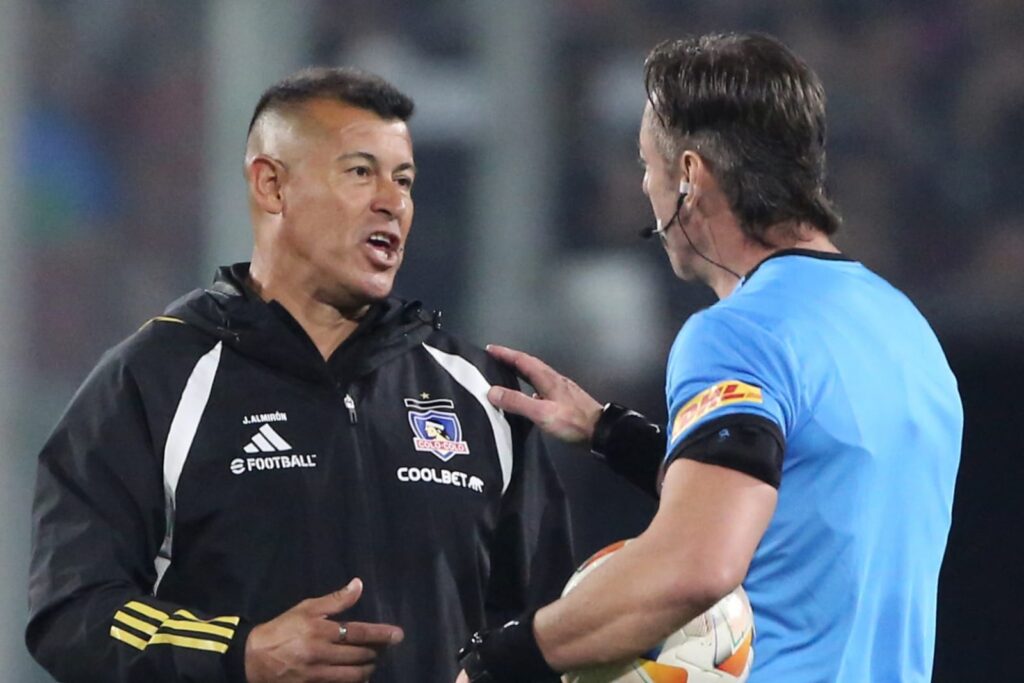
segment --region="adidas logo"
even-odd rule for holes
[[[301,468],[317,468],[317,454],[299,454],[281,455],[280,453],[293,450],[292,446],[268,424],[263,424],[248,443],[242,448],[245,452],[256,457],[236,458],[230,462],[230,471],[237,475],[247,472]]]
[[[263,424],[252,438],[248,444],[244,446],[244,451],[251,454],[260,453],[273,453],[291,450],[292,446],[284,439],[268,424]]]

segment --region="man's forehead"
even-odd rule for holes
[[[327,134],[342,141],[366,140],[372,138],[381,138],[388,142],[406,145],[411,149],[411,136],[405,123],[401,121],[385,121],[378,119],[374,121],[356,121],[340,125],[333,129],[326,130]]]
[[[412,163],[412,140],[406,123],[398,119],[384,119],[372,111],[360,108],[341,101],[325,98],[317,98],[303,102],[279,107],[263,112],[249,140],[249,153],[267,153],[284,158],[299,154],[309,154],[311,146],[333,154],[358,151],[401,157],[396,163]]]
[[[641,118],[641,127],[650,129],[661,123],[660,120],[650,100],[647,100],[644,107]]]
[[[384,119],[375,112],[333,99],[318,98],[309,101],[302,106],[300,115],[307,120],[308,124],[318,129],[323,133],[334,135],[341,134],[353,134],[382,133],[388,135],[396,135],[411,140],[406,123],[399,119]]]
[[[652,109],[649,103],[644,108],[638,133],[638,144],[642,147],[645,143],[650,144],[652,141],[654,118]]]

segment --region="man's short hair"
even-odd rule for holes
[[[262,113],[305,103],[310,100],[322,98],[333,99],[375,113],[383,119],[407,121],[414,111],[414,102],[390,83],[375,75],[352,67],[308,67],[274,84],[261,95],[249,124],[249,133]]]
[[[826,234],[834,234],[841,221],[825,191],[825,92],[819,79],[807,65],[773,37],[757,34],[715,34],[659,43],[648,55],[644,68],[646,93],[656,118],[653,124],[657,146],[668,162],[674,165],[685,150],[695,150],[706,162],[723,189],[745,235],[769,247],[766,232],[771,225],[807,221]]]

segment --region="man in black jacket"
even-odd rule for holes
[[[509,369],[441,331],[417,304],[388,299],[412,224],[415,169],[407,121],[414,107],[409,99],[378,78],[346,69],[311,69],[277,84],[262,95],[250,125],[245,164],[255,241],[252,262],[221,269],[212,288],[192,292],[105,355],[73,400],[40,456],[34,511],[28,649],[60,681],[365,681],[443,681],[455,678],[455,651],[469,633],[555,598],[573,566],[564,492],[532,425],[492,407],[485,396],[492,385],[516,386]]]

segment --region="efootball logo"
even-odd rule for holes
[[[405,398],[404,403],[408,411],[408,420],[414,435],[413,440],[415,451],[431,453],[444,462],[448,461],[457,454],[469,454],[468,443],[462,440],[462,430],[460,421],[454,410],[454,403],[449,399],[419,400]]]
[[[299,468],[316,468],[317,454],[282,454],[290,451],[294,448],[275,430],[268,423],[262,425],[242,450],[250,456],[243,458],[234,458],[230,464],[230,469],[234,474],[239,475],[247,472]]]

